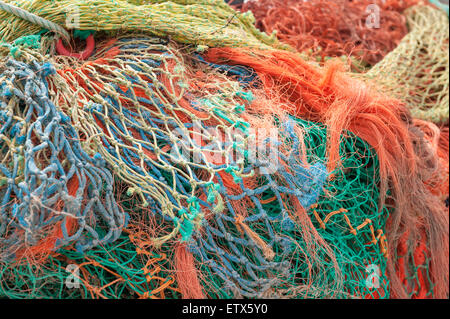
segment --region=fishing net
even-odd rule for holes
[[[396,269],[400,237],[406,243],[408,255],[417,250],[424,237],[420,234],[425,233],[430,263],[429,269],[433,269],[432,280],[435,285],[433,292],[440,299],[448,294],[448,286],[444,283],[448,282],[448,210],[444,206],[441,198],[432,194],[426,183],[437,169],[435,158],[426,142],[414,128],[402,102],[380,94],[365,83],[356,80],[339,72],[339,65],[334,61],[325,68],[319,68],[310,63],[303,61],[300,57],[289,52],[276,51],[264,52],[256,50],[242,50],[238,48],[211,48],[205,55],[208,61],[249,67],[253,68],[261,80],[266,94],[281,102],[280,108],[293,115],[325,124],[327,128],[327,170],[332,171],[337,167],[341,157],[337,150],[339,136],[345,130],[351,131],[374,147],[378,156],[380,179],[379,186],[381,203],[388,203],[394,210],[387,223],[387,238],[389,243],[388,274],[391,284],[391,292],[394,297],[407,298],[407,290]],[[416,274],[415,267],[407,269],[407,276]],[[386,196],[386,190],[390,190],[390,194]]]
[[[49,87],[59,105],[73,120],[73,126],[82,136],[82,144],[88,153],[99,154],[120,179],[129,185],[125,195],[137,197],[148,212],[131,213],[133,238],[140,249],[163,245],[172,239],[183,242],[195,258],[205,295],[212,297],[343,297],[388,296],[388,280],[383,277],[380,292],[365,282],[367,266],[375,264],[384,277],[386,250],[383,229],[387,212],[377,210],[376,161],[372,151],[360,141],[362,149],[359,160],[357,146],[350,144],[349,170],[370,167],[353,186],[363,188],[358,193],[366,200],[359,202],[358,196],[351,195],[355,203],[346,203],[346,191],[330,187],[327,199],[314,209],[307,211],[317,200],[327,179],[325,147],[309,124],[283,119],[269,122],[246,110],[255,98],[248,90],[256,81],[251,70],[224,66],[219,69],[237,81],[213,71],[200,57],[191,61],[172,45],[157,38],[124,36],[100,45],[96,55],[79,67],[60,69],[59,61],[54,61],[57,71],[52,77]],[[251,143],[251,128],[276,128],[276,136],[261,136],[256,150],[246,153],[243,146]],[[304,157],[305,143],[307,149],[317,151],[316,157]],[[198,160],[182,156],[182,150],[191,150]],[[276,147],[276,156],[260,151]],[[362,214],[363,207],[370,209],[374,215]],[[216,145],[201,143],[216,138]],[[316,128],[324,138],[326,134],[323,129]],[[203,134],[202,139],[196,139],[194,134]],[[151,213],[153,220],[143,218]],[[346,182],[335,176],[334,181]],[[277,161],[276,171],[271,167]],[[349,180],[346,187],[353,187]]]
[[[322,68],[303,60],[298,54],[280,50],[259,50],[283,45],[254,28],[251,14],[239,14],[220,1],[77,1],[75,14],[70,1],[19,1],[15,4],[67,27],[67,16],[77,19],[83,32],[73,32],[83,39],[95,35],[97,42],[92,56],[55,54],[55,38],[32,24],[0,11],[0,53],[0,98],[0,195],[2,199],[0,238],[0,296],[14,298],[333,298],[448,297],[448,211],[444,211],[445,176],[436,172],[447,169],[443,150],[448,149],[448,137],[431,123],[412,120],[402,103],[343,73],[335,61]],[[69,288],[67,279],[78,281],[80,288]],[[389,1],[389,11],[403,6]],[[207,46],[227,46],[220,49]]]
[[[116,205],[113,194],[111,173],[104,166],[104,162],[97,156],[90,156],[81,148],[79,135],[71,124],[71,119],[57,108],[50,99],[46,77],[56,71],[50,64],[34,61],[29,64],[12,59],[3,63],[0,77],[1,83],[1,93],[0,148],[2,156],[0,167],[1,202],[0,217],[1,257],[7,259],[20,257],[29,253],[35,254],[45,253],[55,248],[75,242],[79,250],[83,251],[99,244],[111,242],[117,238],[126,222],[127,217]],[[102,228],[107,230],[101,237],[95,228]]]
[[[242,12],[250,11],[254,14],[256,21],[256,26],[261,30],[271,33],[275,31],[279,40],[291,45],[299,51],[311,56],[319,62],[323,62],[331,57],[341,57],[345,59],[350,56],[352,69],[361,71],[380,61],[385,55],[394,49],[407,32],[405,18],[390,6],[391,2],[369,0],[358,1],[341,0],[337,1],[317,0],[301,1],[295,0],[252,0],[244,3],[240,9]]]
[[[250,125],[237,115],[243,111],[245,102],[240,96],[246,97],[246,92],[226,93],[233,87],[217,86],[217,92],[208,94],[206,83],[197,82],[195,91],[187,91],[190,85],[187,71],[176,51],[168,47],[159,39],[139,38],[122,38],[99,53],[104,57],[78,68],[58,71],[61,78],[57,77],[54,82],[55,94],[60,94],[62,107],[67,110],[78,124],[77,128],[89,137],[86,145],[91,144],[91,148],[98,151],[119,177],[129,184],[128,194],[138,193],[145,204],[165,219],[174,223],[172,233],[160,239],[161,243],[171,238],[180,231],[185,239],[189,238],[193,230],[198,227],[205,213],[200,211],[198,206],[214,199],[217,187],[213,182],[214,176],[220,172],[238,179],[241,174],[245,174],[238,155],[234,154],[239,145],[247,143],[245,134]],[[219,143],[223,137],[232,142],[220,148],[205,142]],[[198,90],[199,86],[206,87],[204,91]],[[70,108],[75,102],[79,108]],[[199,198],[199,192],[203,192],[204,198]],[[235,130],[242,134],[233,136]]]
[[[282,202],[278,191],[268,188],[263,194],[259,205],[251,195],[253,191],[241,185],[237,196],[225,196],[229,211],[218,215],[205,226],[205,235],[190,244],[189,249],[196,255],[203,277],[203,284],[210,297],[229,298],[249,297],[270,298],[389,298],[389,282],[385,273],[387,249],[384,234],[384,224],[389,214],[386,209],[378,210],[377,203],[379,196],[377,186],[378,177],[376,173],[377,157],[368,145],[350,134],[342,138],[341,149],[344,155],[342,167],[334,172],[334,178],[326,182],[317,203],[305,214],[301,206],[296,207],[298,218],[282,217],[287,206],[285,198]],[[308,154],[308,162],[325,165],[326,159],[325,150],[326,129],[316,124],[297,119],[297,123],[304,131],[304,140]],[[270,244],[272,251],[265,255],[256,254],[251,248],[251,241],[242,240],[242,232],[257,233]],[[246,204],[248,217],[241,221],[232,215],[234,202],[243,197],[254,205]],[[321,239],[320,245],[311,246],[305,230],[310,222]],[[366,279],[373,266],[378,276],[376,282]],[[295,141],[299,137],[291,136],[292,149],[296,149]],[[259,182],[265,186],[271,180]],[[277,237],[283,240],[276,243]]]
[[[39,261],[30,260],[26,263],[13,261],[0,260],[0,297],[19,299],[25,298],[48,299],[116,299],[131,298],[150,299],[180,298],[181,294],[176,282],[176,276],[172,266],[173,252],[170,246],[163,245],[156,250],[138,240],[139,234],[134,231],[144,223],[150,227],[148,209],[143,208],[139,198],[135,196],[127,196],[124,183],[116,178],[114,183],[117,202],[123,211],[134,217],[128,226],[114,242],[110,244],[99,245],[81,253],[75,249],[73,245],[68,245],[48,254],[47,258]]]
[[[396,268],[400,278],[406,290],[408,298],[431,298],[435,297],[435,283],[433,279],[432,273],[429,237],[426,232],[423,225],[419,225],[415,226],[420,230],[419,241],[414,249],[408,249],[407,240],[408,234],[405,234],[400,240],[397,250],[398,256]],[[440,128],[433,123],[417,119],[413,119],[414,128],[418,130],[416,144],[429,145],[428,151],[421,150],[421,154],[425,161],[432,164],[435,168],[431,174],[425,179],[425,185],[432,195],[442,202],[440,208],[443,214],[448,216],[448,202],[446,206],[442,205],[448,199],[449,187],[448,130]],[[446,251],[442,253],[446,256]]]
[[[385,87],[386,91],[393,94],[406,102],[412,114],[416,118],[440,124],[448,123],[449,112],[449,20],[445,13],[430,6],[414,6],[405,11],[410,32],[405,36],[396,48],[366,74],[367,78],[375,78],[379,84]]]
[[[37,265],[30,263],[19,265],[0,263],[0,297],[4,297],[16,299],[28,298],[45,299],[106,299],[133,298],[150,299],[179,298],[180,294],[176,286],[174,274],[167,270],[169,259],[166,253],[160,252],[142,251],[132,243],[125,233],[112,244],[95,247],[83,255],[69,248],[60,250],[57,254],[50,256],[44,264]]]
[[[380,62],[373,67],[365,76],[374,79],[379,83],[384,86],[385,90],[405,101],[415,118],[414,125],[420,129],[438,160],[434,173],[426,179],[425,183],[428,189],[443,203],[448,200],[448,129],[444,128],[441,132],[439,127],[427,121],[438,123],[448,123],[448,105],[449,101],[448,76],[448,18],[443,12],[430,6],[414,6],[405,11],[410,32],[404,38],[395,50],[390,53]],[[418,225],[420,232],[418,245],[413,249],[407,249],[407,233],[402,237],[397,250],[398,254],[397,271],[406,290],[408,298],[422,298],[433,297],[434,285],[430,271],[430,240],[422,225]],[[448,216],[448,205],[439,206],[443,214]],[[442,253],[447,256],[448,252]],[[430,158],[429,155],[423,158]]]
[[[186,0],[164,1],[159,0],[133,1],[118,0],[114,1],[104,0],[82,0],[78,1],[66,0],[51,1],[47,0],[7,0],[3,2],[13,4],[61,26],[65,26],[69,29],[104,31],[113,32],[119,30],[124,30],[145,32],[162,37],[169,37],[178,42],[198,46],[201,51],[210,46],[248,46],[264,48],[276,47],[287,48],[286,45],[279,44],[275,36],[269,36],[255,28],[253,24],[253,16],[239,13],[234,10],[222,0]],[[4,11],[0,11],[0,41],[11,42],[23,35],[35,34],[40,31],[40,27],[23,19],[19,19],[15,16]]]

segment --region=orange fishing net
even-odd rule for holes
[[[357,67],[357,62],[361,61],[369,65],[373,65],[379,61],[388,53],[393,50],[407,32],[406,19],[398,12],[418,1],[398,1],[366,0],[357,1],[347,0],[328,1],[324,0],[252,0],[243,4],[241,10],[246,11],[250,10],[255,15],[257,27],[270,34],[275,31],[280,40],[291,45],[301,52],[305,52],[319,58],[323,62],[327,57],[344,56],[350,55],[354,57],[353,65]]]

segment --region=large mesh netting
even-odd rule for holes
[[[269,254],[276,261],[285,258],[285,262],[278,266],[276,270],[263,275],[262,271],[266,265],[255,262],[249,248],[250,242],[241,242],[238,235],[242,232],[239,219],[234,228],[229,222],[234,220],[226,215],[216,215],[215,220],[209,222],[205,230],[207,237],[192,243],[190,248],[197,257],[201,270],[208,274],[204,280],[206,285],[216,297],[303,298],[329,298],[388,297],[389,293],[385,272],[387,248],[383,231],[385,222],[389,214],[385,209],[377,210],[378,191],[376,185],[377,178],[376,174],[377,160],[372,151],[365,143],[350,135],[342,139],[341,150],[347,154],[343,159],[342,167],[334,172],[334,178],[326,182],[318,202],[311,207],[305,215],[301,207],[296,207],[301,228],[294,227],[292,220],[284,218],[277,222],[286,204],[281,201],[278,193],[270,189],[263,193],[267,199],[261,201],[261,208],[268,216],[249,212],[248,222],[249,232],[257,232],[269,241],[272,233],[285,237],[282,242],[272,246],[274,251]],[[326,151],[322,144],[326,136],[324,128],[309,122],[297,120],[298,125],[304,129],[304,138],[308,151],[308,163],[324,163]],[[375,289],[367,284],[366,270],[369,265],[379,267],[381,288]],[[310,227],[311,222],[323,242],[318,242],[327,249],[311,246],[308,239],[301,230]],[[251,199],[251,191],[241,185],[241,194]],[[233,197],[229,196],[229,204],[231,207]],[[365,214],[369,209],[374,215]]]
[[[5,63],[1,78],[1,111],[2,161],[0,165],[3,189],[1,209],[0,232],[2,240],[1,255],[6,259],[27,253],[26,246],[43,247],[62,246],[76,240],[80,250],[88,249],[100,243],[106,243],[115,240],[126,222],[126,216],[116,205],[112,190],[112,175],[97,158],[88,156],[80,145],[78,132],[70,125],[70,118],[57,109],[49,98],[48,85],[44,78],[56,70],[49,64],[40,64],[36,62],[30,65],[14,60],[10,60]],[[101,236],[93,229],[100,224],[109,230]]]

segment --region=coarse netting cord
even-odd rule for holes
[[[102,160],[97,156],[90,156],[82,149],[78,133],[71,125],[71,119],[66,115],[50,100],[47,79],[56,70],[48,63],[41,64],[35,61],[29,64],[9,58],[1,69],[1,141],[0,148],[3,156],[0,166],[0,181],[3,186],[1,194],[2,201],[1,205],[0,230],[2,245],[1,256],[6,259],[45,254],[57,247],[76,242],[79,250],[85,250],[102,243],[110,242],[117,238],[126,223],[127,217],[116,205],[112,190],[112,176]],[[100,237],[96,230],[98,226],[108,230]]]

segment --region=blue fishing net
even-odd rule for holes
[[[50,64],[33,61],[29,64],[10,59],[5,64],[0,75],[0,95],[1,99],[0,112],[0,153],[2,157],[0,164],[0,196],[1,200],[0,213],[0,238],[2,253],[5,257],[14,257],[14,253],[19,249],[36,245],[43,239],[55,232],[55,227],[61,229],[62,236],[55,239],[55,248],[75,242],[80,251],[86,250],[98,245],[114,241],[120,234],[127,221],[127,217],[116,203],[113,194],[113,178],[100,155],[90,156],[83,150],[79,135],[72,125],[71,119],[57,108],[50,99],[47,77],[55,73],[55,68]]]

